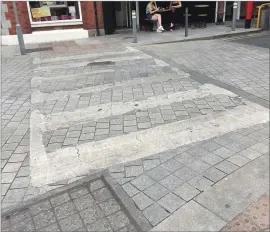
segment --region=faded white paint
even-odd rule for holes
[[[70,63],[66,63],[54,65],[42,66],[37,67],[34,71],[51,70],[56,69],[71,68],[78,67],[82,67],[87,65],[91,62],[103,62],[110,61],[114,62],[127,61],[146,59],[148,59],[152,58],[151,56],[144,54],[139,54],[135,56],[132,56],[113,57],[107,58],[100,58],[92,60],[86,61],[80,61]]]
[[[119,115],[138,109],[144,110],[145,109],[161,106],[192,99],[221,94],[227,95],[232,97],[236,96],[235,94],[226,90],[215,86],[210,84],[205,84],[198,89],[181,92],[160,95],[148,98],[148,99],[140,101],[118,102],[109,103],[98,105],[96,105],[81,109],[77,109],[73,111],[62,112],[49,115],[45,117],[46,130],[54,130],[60,127],[67,126],[70,122],[88,120],[96,120],[112,116]],[[32,96],[32,101],[40,96]]]
[[[187,144],[212,138],[238,129],[245,128],[258,124],[268,122],[269,120],[269,110],[256,104],[247,102],[247,105],[237,107],[227,112],[222,112],[217,114],[209,115],[159,126],[154,128],[107,139],[102,141],[88,143],[69,148],[61,149],[51,153],[46,154],[42,140],[42,133],[45,129],[43,116],[36,111],[32,112],[30,120],[30,136],[31,182],[33,186],[38,187],[59,181],[64,179],[68,179],[88,173],[92,169],[106,168],[116,164],[130,161],[145,157]]]

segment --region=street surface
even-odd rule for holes
[[[269,231],[269,180],[269,50],[260,42],[264,37],[254,37],[250,43],[249,39],[233,40],[212,40],[143,46],[126,44],[108,44],[91,50],[77,49],[74,42],[52,44],[54,49],[30,54],[24,57],[2,58],[2,64],[2,206],[4,214],[2,224],[3,231],[136,231],[144,230],[163,231],[235,231],[238,224],[238,231]],[[20,206],[14,212],[13,207],[26,201],[26,206]]]

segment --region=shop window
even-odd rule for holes
[[[56,22],[66,20],[68,21],[73,20],[81,20],[80,5],[81,4],[77,1],[29,1],[29,14],[31,18],[31,22],[35,23],[36,22],[50,22],[48,21]]]

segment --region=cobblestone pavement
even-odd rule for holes
[[[201,74],[205,75],[209,78],[216,79],[245,91],[248,93],[269,101],[269,50],[265,48],[241,44],[235,44],[228,41],[216,40],[210,40],[208,41],[177,43],[177,49],[174,49],[176,45],[170,44],[155,46],[153,48],[145,48],[145,50],[151,50],[151,52],[163,58],[184,66]]]
[[[269,155],[269,112],[260,101],[253,102],[243,96],[243,92],[251,93],[259,99],[268,102],[268,93],[269,73],[265,66],[269,60],[264,49],[243,45],[231,45],[225,41],[202,41],[177,44],[177,49],[172,45],[156,45],[152,48],[134,48],[121,46],[96,49],[95,53],[79,50],[70,53],[51,51],[46,51],[32,54],[23,58],[3,59],[2,96],[2,208],[10,207],[49,191],[69,184],[90,174],[104,170],[108,170],[111,176],[116,180],[140,213],[154,228],[190,202],[196,201],[196,197],[220,183],[233,174],[263,157]],[[98,202],[96,198],[104,196],[87,187],[80,194],[79,207],[88,207],[80,210],[71,193],[75,189],[67,190],[68,199],[60,207],[53,204],[54,195],[46,198],[46,203],[42,211],[35,213],[29,208],[18,216],[11,213],[2,226],[12,231],[14,226],[26,227],[24,217],[32,223],[28,224],[35,231],[43,231],[47,225],[50,230],[70,231],[65,229],[70,223],[75,226],[72,230],[76,231],[95,230],[96,226],[100,229],[131,231],[135,230],[123,209],[114,195]],[[203,75],[237,87],[239,92],[216,86],[211,82],[203,84],[193,76],[193,70]],[[102,208],[103,203],[111,206],[104,206],[105,211],[113,208],[112,219]],[[114,224],[118,219],[126,224],[120,227]],[[96,216],[101,220],[91,224]],[[84,215],[82,210],[90,211]],[[91,220],[85,222],[84,216]],[[223,223],[219,230],[227,223]]]

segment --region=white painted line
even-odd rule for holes
[[[198,89],[181,92],[160,95],[148,98],[148,99],[140,101],[120,102],[114,102],[98,105],[96,105],[81,109],[77,109],[73,111],[62,112],[48,115],[44,117],[47,130],[54,130],[61,127],[69,125],[70,122],[88,120],[96,120],[112,116],[124,114],[133,110],[138,109],[144,110],[145,109],[156,107],[164,105],[168,105],[176,102],[180,102],[186,100],[191,100],[195,98],[201,98],[214,95],[222,94],[233,97],[236,96],[235,94],[226,90],[215,86],[210,84],[205,84]],[[36,95],[31,98],[34,101],[40,97]]]
[[[60,69],[67,68],[82,67],[88,65],[89,63],[96,62],[102,62],[111,61],[115,62],[124,61],[128,61],[142,59],[151,59],[152,57],[148,55],[144,54],[140,54],[142,55],[132,56],[114,57],[107,58],[103,58],[92,60],[82,62],[78,62],[66,63],[54,65],[44,66],[40,66],[34,69],[34,73],[35,72],[43,70],[47,70],[46,71],[54,69]]]
[[[66,56],[44,59],[40,60],[39,58],[35,58],[33,61],[33,64],[48,63],[52,63],[62,61],[78,60],[83,59],[90,59],[88,58],[97,59],[102,57],[111,56],[115,56],[126,54],[131,54],[137,52],[137,53],[141,53],[142,52],[138,50],[133,48],[128,47],[127,46],[125,51],[115,52],[110,52],[94,53],[79,55],[70,56]]]
[[[58,150],[52,153],[46,154],[42,140],[42,133],[45,129],[43,115],[39,114],[38,111],[33,111],[30,118],[30,152],[31,182],[34,187],[41,187],[62,180],[67,179],[86,174],[91,170],[110,167],[116,164],[130,161],[145,157],[184,145],[212,138],[233,131],[269,121],[269,110],[256,104],[247,102],[247,105],[237,107],[228,111],[172,123],[146,130],[111,138],[101,141],[83,144],[76,147],[72,147]]]

